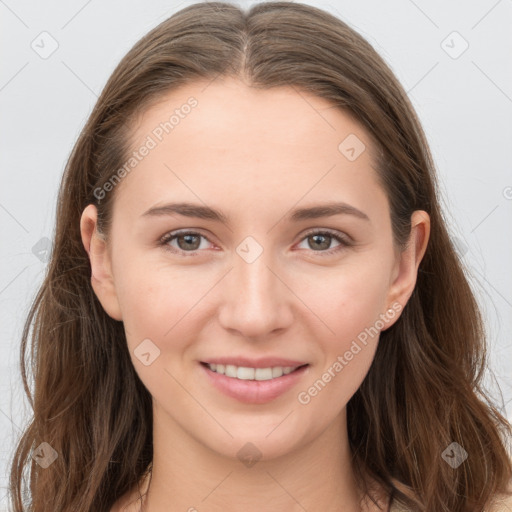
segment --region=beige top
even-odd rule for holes
[[[512,495],[511,497],[498,499],[497,497],[494,507],[488,509],[484,512],[512,512]],[[396,503],[391,506],[390,512],[409,512],[409,510],[404,506],[398,503]]]
[[[109,512],[140,512],[141,504],[139,497],[138,490],[134,492],[128,493],[119,500]],[[512,512],[512,496],[504,498],[500,498],[496,497],[494,506],[483,512]],[[390,512],[411,512],[405,506],[396,502],[391,505]],[[140,492],[143,497],[146,492],[149,482],[149,475],[148,473],[141,483]]]
[[[111,512],[140,512],[140,502],[136,500],[128,506],[127,500],[121,503],[121,502],[111,509]],[[512,497],[510,499],[503,501],[495,508],[488,512],[512,512]],[[396,503],[390,507],[390,512],[409,512],[409,510],[400,504]]]
[[[116,506],[111,509],[111,512],[140,512],[140,502],[137,500],[133,502],[128,506],[128,501],[126,500],[122,502],[119,502]],[[493,509],[488,512],[512,512],[512,497],[507,500],[502,501],[495,506],[498,507]],[[410,511],[399,503],[395,503],[390,507],[390,512],[408,512]]]

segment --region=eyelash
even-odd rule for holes
[[[208,238],[200,233],[192,231],[179,231],[177,232],[171,232],[167,233],[160,238],[158,245],[163,247],[164,250],[167,250],[173,253],[181,254],[186,257],[191,256],[197,256],[200,251],[199,249],[192,251],[185,251],[170,246],[168,243],[180,236],[192,235],[201,237],[209,241]],[[334,248],[323,251],[311,251],[316,253],[320,256],[328,256],[354,244],[344,236],[343,236],[334,231],[324,229],[322,230],[313,230],[305,234],[301,240],[301,242],[305,239],[314,235],[328,235],[340,243],[340,245]]]

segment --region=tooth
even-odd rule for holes
[[[259,380],[259,381],[272,379],[273,375],[272,372],[272,368],[257,368],[255,372],[255,380]]]
[[[229,377],[237,377],[237,367],[233,365],[226,365],[225,368],[225,375]]]
[[[228,377],[235,378],[242,380],[254,380],[263,381],[281,377],[282,375],[286,375],[294,371],[298,367],[273,367],[261,368],[239,367],[232,365],[215,364],[209,363],[208,365],[211,370],[217,373],[225,375]]]
[[[272,368],[272,378],[275,378],[280,377],[283,375],[283,371],[282,367],[276,367]]]
[[[242,367],[238,367],[236,371],[236,375],[235,375],[238,379],[245,380],[253,380],[255,375],[255,370],[254,368]]]

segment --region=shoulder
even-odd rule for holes
[[[390,512],[408,512],[408,511],[405,507],[405,506],[399,503],[394,501],[391,505],[389,511]]]
[[[133,490],[118,499],[114,505],[110,510],[110,512],[140,512],[140,503],[137,507],[137,503]]]
[[[508,496],[501,494],[495,498],[493,502],[488,508],[486,512],[512,512],[512,495]]]
[[[501,494],[495,497],[493,503],[485,509],[485,512],[512,512],[512,495],[508,496]],[[395,501],[390,508],[390,512],[409,512],[409,510],[403,505]]]
[[[110,510],[109,512],[140,512],[141,508],[141,503],[140,496],[145,494],[149,485],[149,472],[141,481],[138,485],[136,485],[129,491],[118,499]]]
[[[123,496],[117,500],[109,512],[140,512],[141,508],[141,503],[138,497],[136,489],[135,491],[131,491]]]
[[[493,501],[487,509],[486,512],[512,512],[512,478],[507,485],[506,491],[508,495],[504,493],[500,493],[496,495]]]

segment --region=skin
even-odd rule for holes
[[[143,113],[134,127],[134,149],[173,111],[194,95],[199,104],[116,186],[111,237],[107,242],[96,232],[96,208],[89,204],[81,218],[82,241],[92,264],[91,284],[105,310],[112,318],[123,321],[133,365],[153,398],[154,432],[153,477],[145,505],[149,511],[259,511],[271,508],[276,512],[312,510],[357,512],[361,498],[351,468],[346,419],[346,404],[365,379],[379,342],[377,334],[307,405],[297,401],[298,393],[308,389],[351,345],[358,335],[395,305],[405,306],[414,288],[418,267],[428,242],[430,227],[428,214],[417,210],[412,216],[411,243],[403,254],[393,244],[388,200],[372,166],[372,140],[359,123],[323,99],[289,86],[259,91],[238,80],[217,78],[214,82],[197,82],[172,91]],[[214,389],[205,377],[198,361],[223,355],[278,356],[310,363],[307,371],[294,388],[266,404],[245,404]],[[217,208],[230,217],[232,223],[174,215],[146,218],[141,215],[153,206],[173,201],[188,201]],[[343,201],[367,214],[369,221],[347,214],[295,222],[287,220],[292,209],[320,204],[330,201]],[[196,256],[169,252],[157,243],[164,234],[187,228],[207,238],[167,242],[176,250],[188,251]],[[337,147],[352,132],[367,146],[357,159],[350,162]],[[134,354],[135,348],[147,337],[160,349],[160,355],[147,367]],[[235,251],[248,235],[254,238],[264,251],[250,264]],[[306,232],[312,228],[329,229],[353,238],[353,246],[343,246],[334,238],[317,240]],[[246,467],[236,454],[249,441],[263,456],[254,466]],[[400,317],[398,312],[381,327],[385,330]],[[322,257],[322,252],[339,247],[339,251]],[[364,510],[377,510],[372,503],[365,503]],[[120,510],[128,495],[112,510]]]

